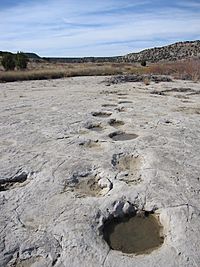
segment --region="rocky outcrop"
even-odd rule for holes
[[[133,74],[131,75],[121,75],[112,77],[107,79],[106,81],[106,85],[122,83],[131,82],[142,82],[146,79],[148,79],[150,83],[150,81],[152,81],[157,83],[162,82],[172,82],[172,80],[169,76],[163,75],[145,75]]]
[[[144,60],[150,62],[168,61],[172,61],[191,58],[200,58],[200,40],[199,40],[194,41],[178,42],[177,43],[166,46],[147,49],[137,53],[131,53],[123,56],[109,57],[94,57],[72,58],[42,58],[51,62],[74,63],[82,63],[91,62],[95,63],[112,62],[132,62],[130,63],[140,62]]]
[[[123,62],[140,62],[144,60],[150,62],[156,62],[165,60],[168,61],[172,61],[190,58],[200,58],[200,41],[198,40],[194,41],[180,42],[166,46],[160,47],[156,47],[151,49],[147,49],[142,51],[138,53],[132,53],[125,55],[122,59]]]

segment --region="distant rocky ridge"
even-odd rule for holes
[[[54,61],[61,62],[70,63],[93,62],[97,63],[106,62],[126,62],[135,63],[140,62],[144,60],[148,62],[170,61],[174,61],[179,60],[191,58],[200,58],[200,40],[195,40],[197,41],[192,41],[180,42],[165,46],[161,47],[157,47],[149,49],[147,49],[137,53],[131,53],[124,56],[108,57],[94,57],[72,58],[42,58],[49,61],[56,62]]]
[[[149,49],[144,50],[138,53],[131,53],[126,55],[122,57],[123,62],[139,62],[143,60],[145,60],[149,62],[153,62],[164,61],[164,60],[168,61],[172,61],[190,58],[200,58],[200,40],[195,40],[197,41],[192,41],[180,42],[176,43],[166,46]]]
[[[72,58],[66,58],[50,57],[46,58],[48,57],[41,58],[50,62],[70,63],[83,63],[92,62],[97,63],[114,62],[122,62],[122,58],[121,56],[117,56],[115,57],[84,57],[80,58],[76,57]]]
[[[179,42],[169,45],[161,47],[157,47],[143,50],[143,51],[136,53],[130,53],[126,55],[122,56],[108,57],[73,57],[75,58],[69,57],[40,57],[34,53],[25,53],[30,59],[35,60],[43,60],[51,62],[70,63],[84,63],[88,62],[101,63],[109,62],[114,63],[121,62],[121,63],[125,62],[134,63],[140,62],[144,60],[148,62],[153,62],[151,63],[162,61],[173,61],[191,58],[196,58],[200,59],[200,40],[194,40],[196,41],[191,41]],[[0,57],[4,52],[0,51]]]

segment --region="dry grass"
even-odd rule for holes
[[[23,81],[28,80],[34,80],[51,79],[61,78],[65,77],[64,74],[64,72],[58,71],[51,71],[49,70],[45,71],[38,70],[40,71],[16,71],[0,72],[0,81],[3,82]]]
[[[35,63],[33,62],[29,63],[27,71],[12,71],[6,72],[0,69],[0,82],[8,82],[28,80],[54,79],[59,78],[81,76],[93,76],[126,74],[153,74],[170,75],[178,79],[189,79],[195,81],[200,80],[200,60],[187,60],[183,61],[178,61],[169,63],[164,63],[150,64],[149,66],[145,67],[140,66],[140,64],[122,63],[53,63],[43,62]],[[150,82],[144,81],[145,84]]]
[[[98,63],[73,63],[69,64],[63,63],[56,64],[50,63],[31,63],[26,71],[10,71],[6,72],[4,71],[0,71],[0,82],[8,82],[28,80],[54,79],[59,78],[69,77],[82,76],[92,76],[113,75],[139,73],[141,72],[142,68],[137,69],[139,68],[133,64],[111,63],[104,63],[106,64]]]
[[[180,79],[197,81],[200,80],[200,60],[185,60],[183,61],[178,61],[170,63],[164,63],[154,64],[149,67],[148,70],[149,73],[165,75],[171,75],[176,79]]]

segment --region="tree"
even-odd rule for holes
[[[7,53],[3,55],[1,62],[3,66],[6,71],[13,70],[14,70],[16,65],[14,57],[14,55],[10,53]]]
[[[145,66],[144,67],[146,66],[146,61],[144,60],[141,61],[141,66]]]
[[[17,69],[22,70],[27,68],[28,61],[28,57],[23,53],[21,52],[17,52],[15,59],[16,61],[16,65]]]

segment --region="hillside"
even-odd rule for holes
[[[41,59],[36,53],[32,53],[24,52],[25,55],[30,59]],[[13,53],[8,51],[0,51],[0,57],[4,56],[4,55],[9,53],[10,54],[14,55],[17,53]]]
[[[40,59],[40,55],[39,57],[36,53],[32,53],[26,52],[25,55],[30,59]]]
[[[180,42],[169,45],[168,46],[158,47],[147,49],[137,53],[131,53],[123,56],[109,57],[92,57],[72,58],[68,57],[64,58],[55,58],[51,57],[47,58],[42,58],[51,62],[75,63],[96,62],[94,63],[105,62],[129,62],[133,63],[136,62],[140,62],[143,60],[145,60],[149,62],[170,61],[174,61],[182,59],[195,58],[200,58],[200,40],[195,40],[197,41],[192,41]]]
[[[117,57],[43,57],[42,59],[46,60],[50,62],[70,63],[85,63],[90,62],[97,63],[114,62],[118,62],[123,57],[119,56],[115,56]]]
[[[200,40],[195,40],[197,41],[192,41],[180,42],[176,43],[166,46],[160,47],[156,47],[151,49],[147,49],[137,53],[131,53],[126,55],[122,57],[123,62],[139,62],[143,60],[145,60],[149,62],[153,62],[164,61],[164,60],[168,61],[172,61],[190,58],[200,58]]]
[[[54,63],[56,62],[63,63],[84,63],[91,62],[95,63],[118,62],[126,62],[135,63],[140,62],[144,60],[148,62],[173,61],[191,58],[200,58],[200,39],[195,41],[190,41],[180,42],[165,46],[161,47],[157,47],[143,50],[143,51],[136,53],[130,53],[126,55],[122,56],[108,57],[78,57],[74,58],[70,57],[41,57],[34,53],[29,53],[25,52],[29,59],[34,60],[43,60]],[[9,52],[0,51],[0,56]]]

